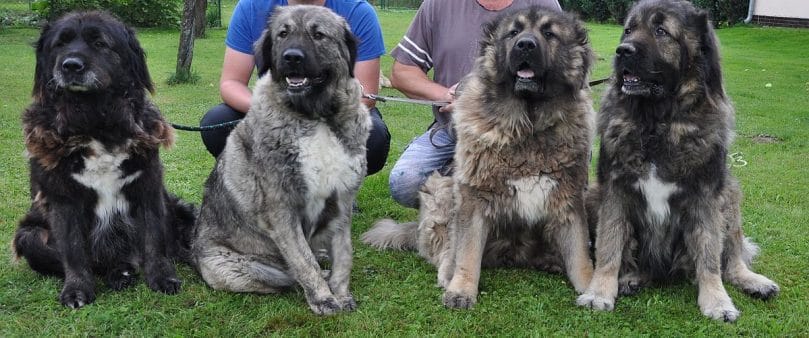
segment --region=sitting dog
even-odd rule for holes
[[[354,310],[356,305],[349,290],[349,280],[352,264],[352,249],[350,235],[352,203],[366,173],[366,140],[369,134],[370,120],[367,110],[360,102],[362,88],[352,74],[356,56],[356,42],[345,20],[322,6],[292,6],[276,8],[268,27],[256,45],[256,57],[260,77],[255,85],[251,107],[245,118],[231,133],[206,184],[193,245],[194,260],[202,277],[212,288],[237,292],[274,293],[298,284],[302,287],[311,310],[319,315]],[[321,269],[317,260],[323,251],[331,260],[330,274]]]
[[[598,125],[601,141],[597,183],[588,193],[588,206],[596,229],[595,250],[596,268],[588,290],[576,300],[579,305],[601,310],[613,310],[616,296],[635,293],[648,282],[665,282],[684,277],[695,279],[699,287],[698,302],[701,312],[712,319],[735,321],[739,315],[722,282],[727,281],[754,297],[768,299],[779,293],[779,286],[764,276],[750,271],[750,263],[758,248],[743,235],[740,209],[741,191],[738,182],[729,172],[726,157],[733,138],[734,110],[723,88],[717,39],[706,12],[697,9],[688,1],[646,1],[636,4],[627,16],[623,36],[616,50],[613,79],[602,99]]]
[[[170,294],[180,291],[180,283],[171,259],[188,257],[188,232],[193,224],[193,209],[165,191],[163,183],[163,170],[159,158],[159,147],[172,145],[173,130],[146,95],[154,90],[142,50],[133,30],[104,12],[77,12],[68,14],[44,27],[36,46],[36,65],[32,103],[23,113],[25,144],[30,161],[31,209],[20,222],[12,245],[17,256],[24,257],[32,269],[44,274],[64,277],[65,284],[59,298],[63,305],[77,309],[95,300],[94,273],[101,274],[109,287],[118,291],[137,281],[137,271],[142,268],[149,288]]]

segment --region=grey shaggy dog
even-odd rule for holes
[[[449,308],[470,308],[475,304],[481,267],[518,266],[565,272],[577,292],[583,292],[590,281],[593,267],[588,252],[588,234],[584,201],[594,123],[594,116],[587,79],[593,56],[583,24],[571,15],[543,8],[534,7],[504,14],[485,25],[481,50],[473,72],[465,81],[453,115],[457,137],[454,173],[452,177],[431,176],[423,187],[420,197],[421,214],[419,223],[398,224],[389,220],[380,221],[362,237],[364,242],[379,248],[415,248],[438,268],[438,284],[445,288],[443,303]]]
[[[779,293],[779,287],[771,280],[750,270],[750,261],[758,249],[743,236],[740,211],[741,192],[738,182],[729,173],[726,158],[733,136],[734,110],[723,89],[716,36],[706,14],[685,1],[641,1],[630,11],[614,62],[613,82],[603,97],[598,126],[601,142],[597,183],[587,198],[596,232],[595,273],[587,292],[578,298],[577,304],[601,310],[612,310],[617,294],[632,294],[649,281],[667,282],[678,277],[693,277],[699,286],[698,304],[704,316],[733,322],[739,315],[722,283],[727,281],[754,297],[768,299]]]
[[[369,114],[360,102],[361,88],[353,73],[356,51],[356,41],[344,20],[326,8],[318,6],[277,7],[256,47],[260,77],[255,86],[251,108],[243,121],[234,129],[207,182],[192,248],[196,265],[204,280],[215,289],[239,292],[276,293],[297,284],[303,288],[307,302],[313,312],[324,315],[353,310],[356,304],[349,290],[349,280],[352,264],[352,249],[350,237],[351,206],[366,172],[365,146],[370,126]],[[330,259],[331,271],[320,269],[318,258]]]

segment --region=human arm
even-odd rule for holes
[[[363,94],[378,94],[380,70],[380,58],[363,61],[359,61],[355,63],[354,74],[356,79],[358,79],[363,88]],[[366,107],[370,108],[375,107],[376,101],[364,98],[362,100]]]
[[[238,111],[245,113],[249,110],[252,93],[248,86],[249,81],[253,71],[254,65],[254,55],[242,53],[226,46],[222,71],[220,78],[220,94],[223,102]]]
[[[418,66],[408,65],[394,61],[391,74],[391,82],[392,86],[410,98],[422,99],[435,101],[454,102],[454,92],[456,84],[448,88],[429,79],[424,71]],[[451,112],[453,108],[452,104],[439,108],[443,112]]]

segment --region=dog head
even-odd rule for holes
[[[617,49],[614,64],[616,89],[626,95],[655,98],[673,97],[684,86],[704,86],[709,90],[722,92],[717,40],[706,12],[697,9],[689,1],[669,1],[648,0],[637,3],[630,11],[624,25],[624,31]],[[695,80],[697,84],[683,83],[682,80]]]
[[[554,96],[564,92],[580,89],[586,85],[587,74],[593,61],[593,56],[583,24],[571,15],[554,10],[540,7],[532,7],[527,9],[505,12],[484,26],[484,33],[481,45],[481,54],[485,77],[505,87],[511,87],[514,94],[521,97],[541,98]],[[497,72],[505,67],[508,72]]]
[[[134,31],[107,13],[94,11],[95,12],[74,12],[66,15],[42,28],[40,37],[36,44],[36,64],[34,90],[34,96],[43,97],[49,91],[73,94],[123,91],[133,88],[144,89],[153,92],[153,85],[146,65],[144,52],[136,38]]]
[[[299,5],[295,6],[276,7],[269,21],[268,26],[256,44],[256,57],[259,76],[269,74],[293,106],[300,108],[314,101],[311,97],[319,95],[330,95],[328,88],[339,79],[352,78],[354,66],[357,56],[357,42],[345,20],[327,8],[320,6]]]

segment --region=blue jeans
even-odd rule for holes
[[[436,171],[442,174],[447,174],[455,152],[456,136],[444,127],[435,122],[427,132],[417,137],[409,144],[395,164],[390,173],[389,180],[390,193],[393,199],[401,205],[412,208],[419,208],[418,191],[429,176]]]

